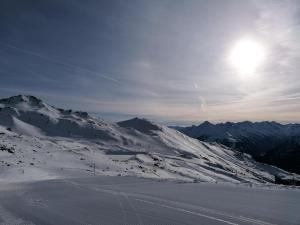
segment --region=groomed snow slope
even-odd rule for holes
[[[4,182],[49,179],[70,176],[77,176],[98,174],[107,175],[117,175],[122,176],[126,175],[164,179],[175,179],[189,181],[229,182],[238,183],[257,183],[274,182],[274,175],[287,176],[296,176],[274,167],[260,164],[252,160],[249,156],[226,148],[217,144],[208,144],[186,136],[178,131],[153,123],[145,119],[136,118],[116,124],[110,123],[91,117],[87,113],[60,109],[47,105],[36,97],[20,95],[0,100],[0,181]]]

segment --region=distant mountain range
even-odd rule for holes
[[[243,183],[286,183],[293,184],[300,183],[300,177],[273,166],[266,165],[256,162],[249,156],[216,143],[209,144],[187,136],[180,132],[144,119],[137,118],[117,123],[109,123],[91,116],[85,112],[61,109],[49,105],[34,96],[19,95],[4,99],[0,99],[0,182],[36,180],[70,176],[85,176],[91,174],[118,176],[136,176],[160,179],[170,179],[174,180]]]
[[[230,122],[214,124],[207,121],[197,126],[181,127],[174,127],[174,128],[191,137],[196,138],[202,141],[212,142],[216,142],[253,156],[258,161],[277,166],[286,170],[300,174],[300,124],[286,124],[286,125],[275,122],[251,122],[247,121],[234,123]]]

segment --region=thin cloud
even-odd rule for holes
[[[55,59],[51,57],[32,51],[22,48],[0,41],[0,45],[13,49],[22,53],[37,57],[38,57],[47,61],[53,63],[70,68],[78,71],[79,72],[87,73],[86,72],[103,78],[110,81],[120,84],[120,81],[115,78],[114,77],[105,75],[91,70],[71,64],[64,62],[61,60]]]

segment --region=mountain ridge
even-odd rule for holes
[[[295,123],[283,124],[273,121],[251,122],[245,121],[243,122],[238,122],[234,123],[230,122],[214,124],[210,123],[203,123],[197,126],[182,127],[176,128],[176,129],[189,136],[204,141],[221,143],[236,150],[250,154],[258,161],[278,166],[289,171],[300,173],[300,169],[298,165],[300,164],[300,146],[297,144],[300,140],[300,124]],[[291,143],[294,143],[294,151],[291,151]],[[289,163],[290,159],[294,163]],[[289,143],[289,145],[285,145],[285,143]],[[280,154],[282,158],[278,157]]]
[[[189,181],[223,182],[240,183],[274,183],[277,177],[289,178],[298,176],[277,168],[255,162],[250,156],[230,149],[218,144],[209,144],[189,137],[178,131],[142,118],[136,118],[116,123],[109,123],[95,118],[84,112],[60,109],[50,106],[34,96],[15,96],[10,98],[0,100],[0,138],[2,144],[0,154],[2,161],[0,161],[0,181],[19,179],[23,180],[30,179],[47,179],[70,175],[87,174],[94,167],[94,174],[149,177],[159,179],[171,179]]]

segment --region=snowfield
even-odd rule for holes
[[[299,178],[295,175],[272,166],[264,165],[256,162],[248,155],[237,152],[217,144],[210,144],[196,140],[168,127],[155,124],[145,119],[136,118],[115,124],[91,117],[87,113],[60,109],[48,105],[36,97],[20,95],[0,100],[0,182],[11,182],[41,180],[80,176],[97,175],[120,176],[134,176],[150,178],[189,181],[244,183],[274,183],[275,176]]]
[[[100,224],[109,225],[168,225],[197,224],[205,225],[209,224],[232,225],[273,225],[277,224],[284,225],[298,225],[300,221],[300,206],[299,202],[300,196],[300,190],[250,188],[241,185],[202,183],[181,183],[169,181],[160,182],[156,180],[132,177],[105,177],[97,176],[90,178],[82,178],[64,179],[17,184],[2,185],[0,189],[0,225],[7,225],[35,225],[47,224],[52,225],[64,224],[81,225],[96,225]]]

